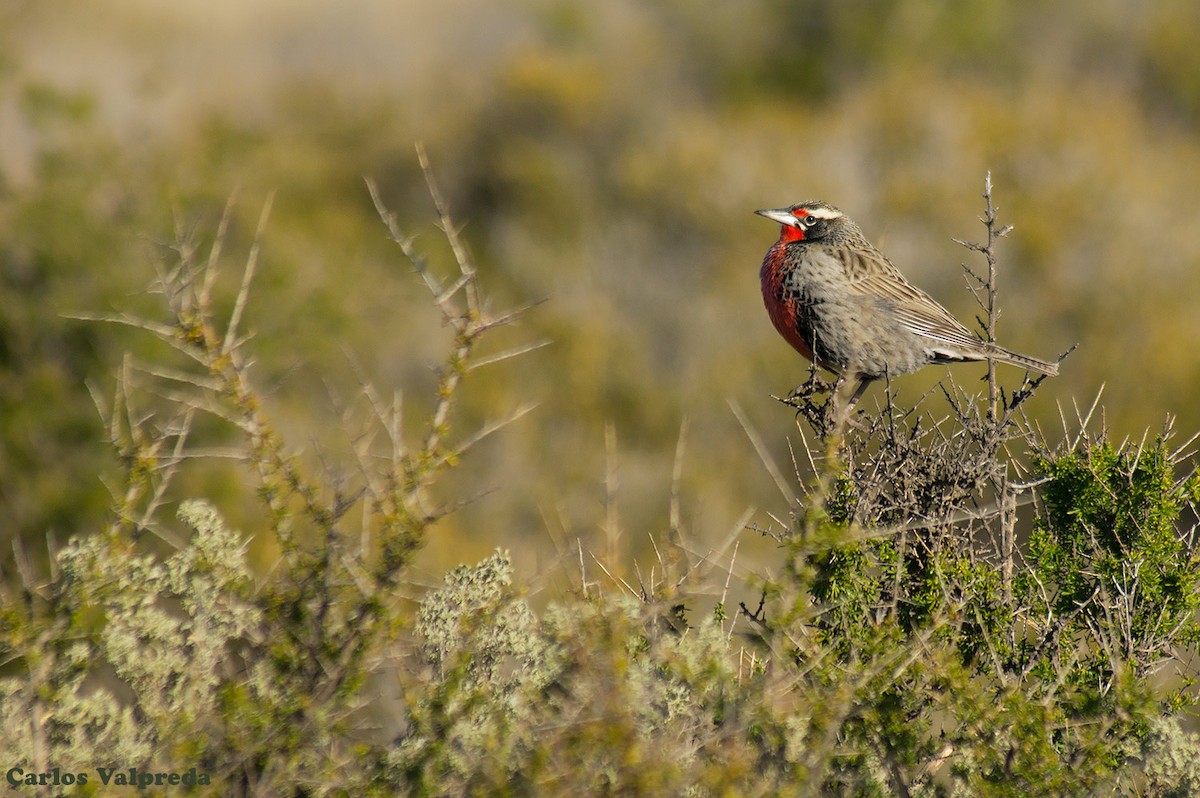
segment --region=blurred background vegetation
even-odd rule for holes
[[[757,266],[777,232],[750,211],[818,197],[843,207],[908,275],[966,320],[976,311],[958,265],[971,256],[950,238],[979,239],[982,175],[992,169],[1002,221],[1016,227],[1001,249],[1002,343],[1047,359],[1081,342],[1055,382],[1029,408],[1048,430],[1059,424],[1055,402],[1089,404],[1102,383],[1108,423],[1119,440],[1178,413],[1183,430],[1199,427],[1200,227],[1196,220],[1200,148],[1200,6],[1191,0],[1066,0],[1041,7],[1003,2],[737,0],[721,3],[555,0],[369,0],[337,5],[310,0],[111,2],[0,0],[0,535],[38,542],[102,527],[115,465],[87,385],[108,396],[123,355],[157,357],[147,337],[69,316],[113,310],[159,314],[146,290],[179,233],[207,248],[229,197],[235,196],[227,272],[235,275],[268,194],[277,192],[246,324],[257,333],[255,375],[272,400],[268,412],[297,449],[335,464],[348,446],[339,419],[359,391],[357,369],[385,391],[402,387],[415,407],[427,398],[448,334],[377,217],[361,178],[368,175],[438,269],[449,262],[411,146],[421,140],[499,307],[543,300],[496,348],[547,339],[552,343],[528,356],[471,373],[461,411],[469,428],[532,401],[539,408],[468,456],[445,489],[455,498],[492,491],[439,524],[420,561],[428,576],[508,545],[521,572],[545,571],[559,540],[600,546],[614,516],[632,547],[666,528],[674,446],[687,419],[682,485],[684,523],[700,541],[723,538],[748,506],[760,521],[784,506],[727,403],[739,403],[781,463],[788,463],[792,415],[769,398],[804,381],[807,366],[774,333],[758,298]],[[252,474],[220,460],[191,468],[175,492],[213,499],[238,529],[256,532]],[[610,456],[619,478],[619,517],[604,511]],[[217,448],[235,436],[214,424],[197,428],[196,443]],[[933,368],[896,386],[903,392],[923,392],[946,372]],[[955,373],[967,385],[985,369],[969,365]],[[766,545],[749,560],[771,562]]]

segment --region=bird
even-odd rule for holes
[[[823,201],[806,201],[783,208],[759,210],[755,213],[781,224],[780,237],[763,258],[760,275],[764,303],[775,328],[788,343],[813,363],[842,377],[860,380],[848,405],[853,406],[873,380],[915,372],[926,365],[991,360],[1009,364],[1051,376],[1058,374],[1058,364],[1012,351],[978,337],[925,292],[911,284],[881,251],[869,242],[859,226],[841,210]]]

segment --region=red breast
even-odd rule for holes
[[[811,347],[800,332],[795,302],[785,297],[783,284],[792,268],[786,257],[786,246],[789,241],[786,234],[791,228],[785,226],[780,239],[768,252],[762,264],[760,275],[764,304],[775,327],[785,340],[810,361],[814,359]]]

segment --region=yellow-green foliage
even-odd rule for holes
[[[1114,444],[1169,412],[1196,428],[1199,242],[1194,196],[1200,167],[1200,5],[1190,0],[1049,3],[822,0],[374,3],[62,3],[0,3],[0,734],[0,759],[14,767],[205,769],[212,794],[640,794],[1185,795],[1196,791],[1196,740],[1174,714],[1193,702],[1187,663],[1196,643],[1195,477],[1172,443]],[[866,395],[872,412],[787,488],[804,500],[783,506],[727,410],[733,397],[778,463],[801,453],[789,416],[763,398],[802,381],[804,365],[772,334],[758,295],[757,263],[775,233],[749,211],[817,196],[844,206],[910,276],[967,321],[975,310],[957,267],[979,175],[992,168],[1013,231],[1002,281],[1002,343],[1048,358],[1081,341],[1059,378],[997,428],[955,388],[916,400],[945,375],[935,368]],[[1112,432],[1053,447],[1037,432],[1103,381]],[[408,142],[426,141],[456,220],[434,215]],[[488,301],[443,308],[424,290],[456,287],[475,258]],[[748,504],[765,538],[742,532],[740,560],[716,543]],[[398,211],[389,241],[360,182],[365,174]],[[534,402],[534,420],[476,448],[476,439]],[[513,328],[490,328],[505,308],[545,300]],[[675,488],[667,463],[685,417],[690,431]],[[253,251],[256,271],[247,295],[229,256]],[[651,541],[659,548],[648,576],[629,561]],[[588,559],[603,526],[615,556]],[[606,466],[611,476],[604,523],[596,523]],[[507,361],[509,350],[544,344],[533,356]],[[118,327],[72,316],[106,314]]]
[[[3,648],[20,663],[23,674],[0,681],[3,706],[2,758],[14,767],[40,771],[56,765],[71,770],[111,767],[166,767],[177,762],[210,762],[230,676],[234,643],[261,633],[262,613],[253,601],[251,577],[241,536],[225,527],[211,506],[203,502],[186,502],[179,509],[179,517],[195,532],[191,542],[163,561],[141,553],[120,535],[99,534],[72,543],[56,556],[60,575],[46,590],[46,604],[30,615],[13,617],[13,634]],[[250,677],[242,683],[250,690],[263,687]],[[111,667],[111,675],[103,676],[99,663]]]

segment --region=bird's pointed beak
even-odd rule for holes
[[[779,209],[767,209],[754,211],[755,213],[766,218],[788,226],[795,227],[800,223],[787,207]]]

